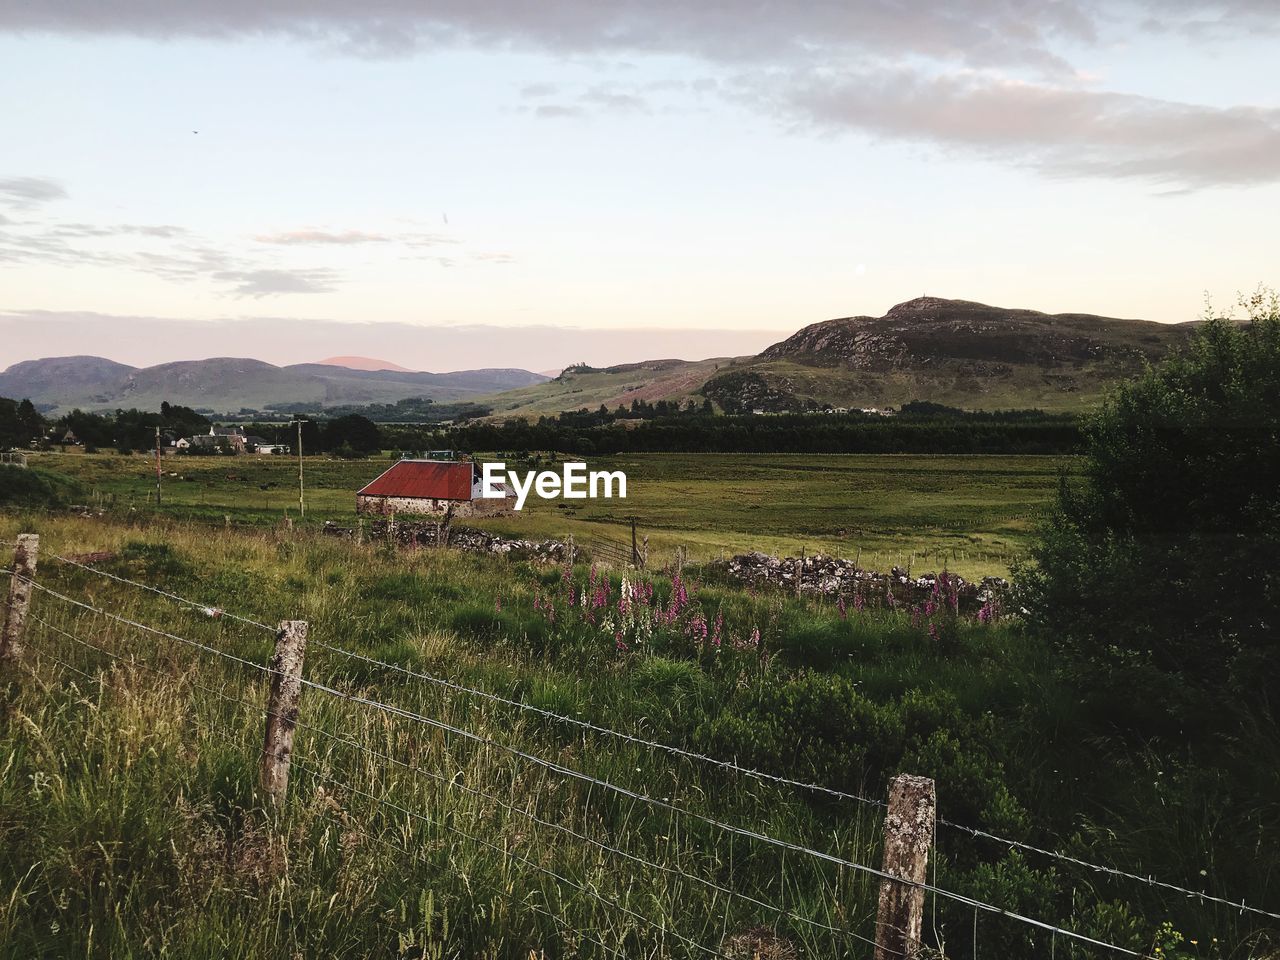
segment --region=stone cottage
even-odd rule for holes
[[[503,515],[513,512],[513,498],[508,494],[501,498],[485,498],[481,496],[481,472],[478,464],[470,462],[424,460],[401,460],[358,492],[356,496],[356,509],[359,514],[383,516],[398,514],[412,514],[442,517],[459,517]]]

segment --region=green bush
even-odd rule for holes
[[[1280,681],[1280,509],[1280,303],[1260,294],[1247,303],[1251,319],[1243,325],[1211,317],[1185,350],[1117,392],[1090,423],[1082,479],[1063,480],[1054,510],[1042,527],[1031,568],[1020,571],[1031,616],[1066,658],[1109,703],[1114,722],[1146,728],[1161,723],[1174,733],[1212,697],[1265,692]],[[1122,695],[1135,688],[1146,691],[1143,699]]]
[[[0,467],[0,506],[57,508],[63,506],[83,496],[83,490],[80,484],[68,477],[44,469],[24,468],[3,463]]]

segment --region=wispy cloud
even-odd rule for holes
[[[283,245],[350,245],[391,242],[393,238],[387,234],[373,233],[359,230],[329,231],[310,229],[304,229],[270,234],[260,234],[252,238],[261,243]]]
[[[401,244],[413,248],[417,248],[459,243],[457,238],[444,235],[421,232],[386,233],[352,229],[335,230],[305,228],[257,235],[252,238],[260,243],[284,246],[352,246],[368,244]]]
[[[0,180],[0,201],[13,209],[29,209],[48,202],[66,198],[66,192],[59,182],[50,179],[35,177],[14,177]]]
[[[337,276],[333,271],[322,269],[304,269],[298,270],[262,268],[250,270],[228,270],[215,272],[212,276],[215,280],[231,284],[236,296],[258,298],[282,294],[313,294],[333,291]]]
[[[903,71],[889,73],[833,75],[821,78],[795,77],[755,87],[755,95],[787,118],[802,117],[817,126],[957,147],[1061,176],[1139,179],[1181,190],[1220,185],[1252,185],[1280,180],[1280,110],[1248,107],[1224,109],[1123,94],[965,74],[924,77]]]
[[[329,293],[343,282],[343,274],[337,268],[282,263],[274,249],[345,248],[372,245],[389,247],[402,257],[434,262],[443,267],[453,267],[460,259],[477,264],[514,262],[509,253],[469,252],[458,237],[421,230],[380,231],[307,227],[252,235],[252,242],[216,242],[184,227],[169,224],[95,223],[63,221],[34,209],[38,198],[67,197],[64,189],[43,178],[26,177],[0,181],[0,198],[13,196],[22,201],[9,204],[29,211],[21,221],[0,215],[0,266],[40,263],[69,268],[96,267],[139,272],[177,283],[207,282],[231,296],[259,298],[292,294]],[[455,256],[443,256],[441,249],[461,248]]]
[[[1058,0],[1049,4],[1018,0],[958,0],[947,4],[894,0],[802,0],[765,4],[689,3],[684,0],[563,0],[534,4],[516,0],[459,3],[448,0],[330,0],[326,3],[299,4],[294,0],[258,0],[252,4],[202,0],[157,5],[149,0],[117,0],[108,5],[85,4],[80,0],[46,0],[38,4],[11,2],[0,4],[0,29],[78,34],[122,34],[168,39],[178,36],[228,38],[274,33],[328,45],[358,56],[400,56],[445,44],[539,49],[559,54],[676,53],[727,63],[845,59],[854,54],[890,50],[905,55],[945,59],[973,66],[993,63],[1027,65],[1050,72],[1069,72],[1069,64],[1051,48],[1058,38],[1089,42],[1096,37],[1099,0]]]

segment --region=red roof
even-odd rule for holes
[[[434,461],[401,460],[361,490],[356,495],[371,496],[458,500],[467,501],[471,499],[473,467],[471,463]]]

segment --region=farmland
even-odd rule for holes
[[[1024,549],[1036,512],[1051,496],[1059,471],[1071,464],[1067,459],[1035,456],[759,455],[648,454],[590,459],[593,468],[622,469],[629,479],[627,500],[543,501],[534,497],[516,517],[478,521],[477,525],[530,537],[629,538],[628,517],[634,516],[658,559],[683,544],[694,559],[753,549],[780,554],[817,551],[857,558],[874,569],[913,563],[916,569],[945,566],[965,575],[1002,574]],[[297,460],[276,457],[167,457],[161,512],[177,518],[269,524],[297,514]],[[32,464],[81,481],[90,504],[146,514],[154,510],[154,461],[139,455],[51,453],[32,456]],[[305,463],[308,521],[354,522],[354,492],[392,463],[389,459],[346,461],[310,456]]]

